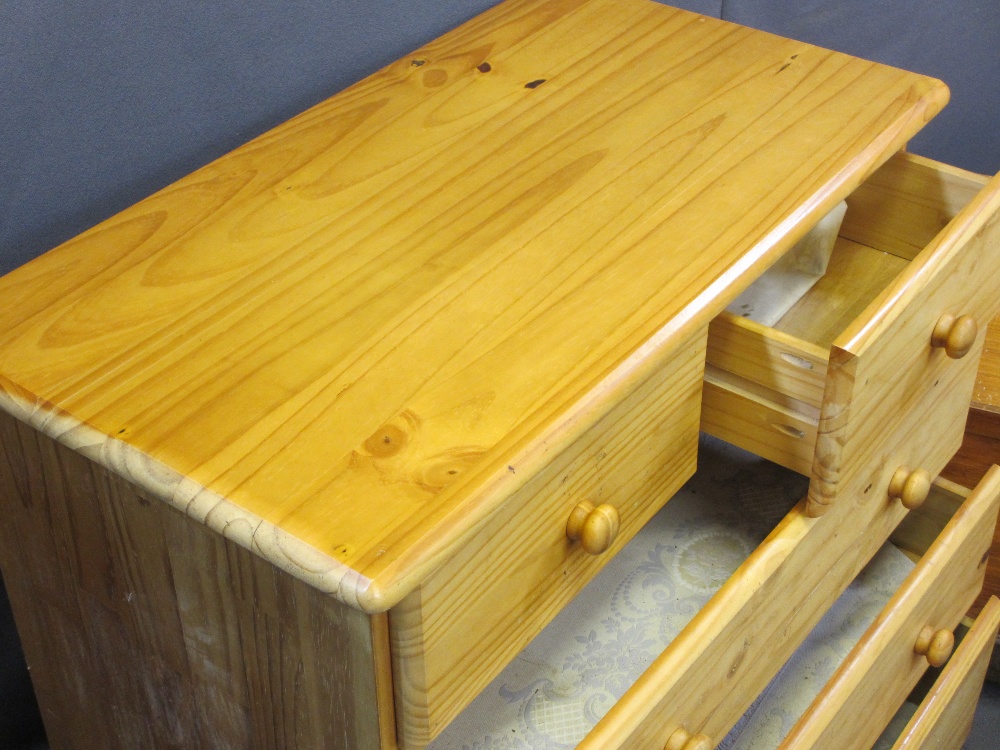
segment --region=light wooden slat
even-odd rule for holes
[[[976,708],[1000,624],[1000,600],[993,596],[988,602],[927,697],[902,733],[892,750],[961,750],[970,731]]]
[[[511,0],[0,280],[0,400],[5,408],[70,445],[85,440],[90,456],[310,583],[368,612],[386,610],[411,591],[521,486],[507,465],[529,465],[572,444],[626,395],[637,368],[660,366],[819,218],[924,125],[948,98],[941,82],[641,0]],[[414,426],[403,445],[391,440],[401,422]]]
[[[787,335],[804,340],[828,352],[831,345],[840,335],[893,281],[908,265],[903,259],[838,236],[826,273],[775,325],[775,329]]]
[[[723,311],[709,326],[707,364],[809,404],[818,409],[821,404],[825,385],[828,350],[800,338],[736,315]]]
[[[680,726],[692,734],[703,733],[716,742],[723,738],[837,598],[907,513],[900,504],[888,501],[887,492],[890,479],[913,436],[902,431],[890,437],[882,455],[862,465],[850,465],[851,474],[844,475],[841,498],[823,518],[809,518],[802,503],[794,509],[579,745],[577,750],[639,750],[664,746],[669,736]]]
[[[702,403],[701,430],[807,476],[812,466],[818,426],[818,411],[800,402],[785,398],[779,393],[769,392],[714,368],[707,368]]]

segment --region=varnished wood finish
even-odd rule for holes
[[[993,596],[988,602],[947,666],[894,745],[892,750],[961,750],[970,731],[983,682],[1000,626],[1000,600]]]
[[[916,513],[908,513],[893,532],[891,538],[891,543],[916,562],[920,561],[958,511],[971,492],[968,488],[938,477],[927,499]]]
[[[1000,316],[989,325],[985,338],[984,352],[981,361],[975,390],[973,396],[973,409],[984,412],[991,412],[995,414],[1000,414]],[[991,434],[1000,438],[1000,420],[994,420],[994,429]]]
[[[955,316],[947,312],[939,319],[932,332],[931,345],[938,348],[943,348],[949,357],[956,359],[960,359],[968,354],[976,342],[979,332],[979,328],[975,319],[967,315]]]
[[[713,320],[709,328],[707,360],[708,365],[810,405],[818,411],[822,402],[829,353],[828,349],[746,318],[723,312]],[[836,253],[830,271],[835,273],[842,253]]]
[[[840,230],[841,235],[854,241],[908,259],[916,257],[934,238],[975,196],[989,182],[986,177],[907,152],[901,152],[888,161],[847,199],[848,209]]]
[[[701,428],[706,432],[802,474],[808,474],[811,468],[816,444],[819,412],[817,408],[710,366],[706,370],[701,417]]]
[[[908,265],[906,261],[881,249],[860,244],[839,236],[825,275],[775,324],[775,328],[785,334],[823,348],[827,360],[831,346],[849,325],[865,312],[871,302],[877,299]]]
[[[220,531],[228,517],[241,531],[233,539],[352,606],[383,612],[412,591],[535,473],[615,407],[649,368],[659,367],[803,233],[931,118],[947,100],[947,89],[934,80],[643,0],[511,0],[0,280],[0,381],[5,407],[66,443],[85,426],[95,459]]]
[[[683,728],[679,728],[671,734],[663,750],[713,750],[714,746],[710,738],[703,734],[692,735]]]
[[[667,364],[656,370],[577,444],[557,457],[510,499],[458,553],[391,612],[400,742],[406,747],[419,747],[439,732],[551,620],[680,487],[695,471],[705,344],[704,331]],[[592,556],[566,537],[567,520],[583,496],[618,507],[622,522],[614,542],[605,555]]]
[[[982,178],[904,153],[891,158],[848,202],[849,209],[826,275],[771,329],[724,313],[710,326],[703,429],[812,477],[809,512],[819,516],[833,500],[850,461],[864,462],[881,451],[880,441],[906,422],[916,437],[911,460],[930,476],[940,471],[959,445],[963,417],[975,376],[974,367],[982,341],[971,321],[990,318],[1000,306],[992,290],[1000,283],[999,179],[985,184]],[[925,243],[920,253],[905,250],[915,242]],[[905,235],[897,242],[886,239],[898,230]],[[933,220],[917,220],[922,211],[933,213]],[[907,499],[919,502],[914,486]],[[972,355],[958,364],[952,359]]]
[[[781,750],[841,750],[846,747],[870,747],[928,666],[928,659],[916,651],[920,637],[927,634],[926,651],[931,653],[934,639],[938,639],[929,658],[936,662],[942,661],[947,641],[981,588],[987,553],[1000,506],[1000,468],[994,468],[952,517],[908,577],[781,745]],[[930,514],[926,520],[933,528],[941,519],[939,512],[953,502],[928,502]],[[908,519],[923,514],[923,509],[910,512]],[[910,531],[908,539],[920,539]],[[936,635],[943,630],[949,637]]]
[[[967,486],[974,486],[993,463],[1000,463],[1000,318],[996,318],[989,326],[986,333],[971,407],[961,448],[942,474]],[[971,612],[977,613],[990,596],[1000,595],[1000,529],[998,529],[991,549],[983,591]]]
[[[267,750],[318,748],[392,750],[391,736],[380,740],[380,727],[391,726],[391,704],[386,722],[379,714],[378,682],[386,679],[386,639],[377,640],[370,618],[301,582],[74,452],[0,412],[0,559],[51,746],[60,750],[133,750],[140,748]]]

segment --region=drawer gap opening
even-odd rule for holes
[[[427,747],[431,750],[448,747],[477,746],[492,738],[506,737],[527,742],[561,742],[575,747],[655,660],[678,640],[689,624],[805,494],[805,478],[724,442],[704,435],[699,446],[699,471],[505,670]]]
[[[886,542],[832,606],[805,640],[719,745],[727,750],[776,750],[781,747],[791,728],[809,709],[827,683],[846,660],[897,590],[917,564],[890,542]]]

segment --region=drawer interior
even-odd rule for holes
[[[840,336],[871,314],[888,288],[944,227],[982,190],[987,178],[902,152],[889,160],[847,199],[847,209],[825,275],[770,327],[725,311],[712,322],[709,333],[702,429],[806,475],[810,473],[825,390],[831,348]]]

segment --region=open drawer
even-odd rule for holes
[[[808,513],[819,516],[834,501],[846,475],[882,449],[887,436],[908,432],[928,436],[913,451],[910,471],[923,470],[923,478],[935,476],[959,447],[986,325],[1000,308],[1000,217],[1000,183],[907,153],[898,153],[847,199],[848,208],[826,275],[771,328],[725,312],[710,326],[701,429],[811,477]]]
[[[995,466],[964,502],[957,486],[944,483],[933,492],[926,505],[908,516],[892,536],[893,544],[918,560],[918,564],[780,745],[781,750],[822,750],[872,746],[929,665],[939,667],[947,661],[954,645],[954,630],[980,591],[1000,501],[1000,468]]]
[[[430,745],[433,750],[489,745],[502,738],[525,747],[548,746],[553,742],[583,750],[697,746],[723,737],[907,513],[897,504],[884,502],[876,493],[860,494],[854,503],[838,503],[823,519],[806,517],[804,500],[791,509],[768,534],[768,522],[754,539],[733,530],[755,524],[740,504],[761,489],[780,485],[788,487],[786,508],[804,493],[807,481],[789,472],[756,479],[735,501],[719,489],[730,484],[719,474],[725,455],[710,438],[700,448],[700,472],[608,566],[592,584]],[[641,629],[645,609],[632,607],[638,600],[649,604],[648,630]],[[615,583],[602,595],[600,582],[609,574]],[[497,715],[512,710],[508,723],[495,723]],[[693,507],[710,518],[695,520]],[[766,464],[755,456],[745,460]]]

